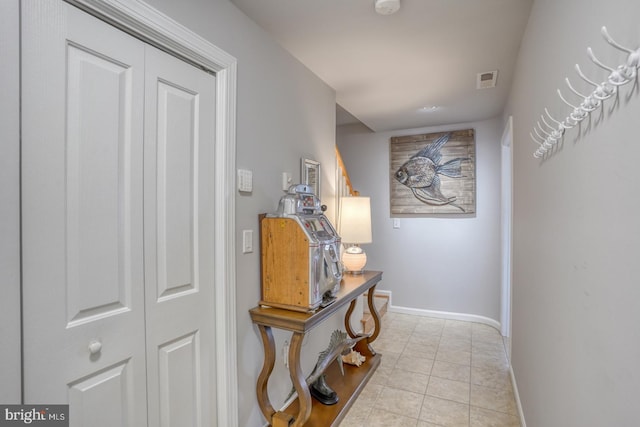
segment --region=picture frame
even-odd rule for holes
[[[310,186],[313,190],[314,194],[318,197],[320,197],[320,185],[321,179],[320,170],[321,166],[319,162],[305,158],[301,158],[301,183]]]
[[[390,141],[390,168],[389,172],[391,216],[427,216],[443,214],[452,215],[475,215],[476,209],[475,157],[475,129],[470,129],[392,137]],[[442,145],[436,150],[430,150],[426,147],[442,140]],[[430,157],[427,161],[423,156]],[[428,170],[430,167],[436,170]]]

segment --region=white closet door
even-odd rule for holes
[[[71,426],[214,426],[216,421],[214,297],[214,203],[215,77],[154,48],[58,0],[24,0],[23,5],[23,183],[22,187],[23,237],[24,390],[26,403],[71,403]]]
[[[23,83],[22,157],[24,384],[25,402],[30,403],[70,403],[70,425],[99,427],[128,426],[137,427],[146,425],[146,384],[143,251],[143,132],[144,44],[104,23],[59,1],[27,0],[22,2]]]
[[[215,378],[214,281],[214,185],[215,181],[214,158],[215,77],[151,47],[146,48],[145,132],[145,202],[144,206],[148,389],[150,426],[215,426],[216,414]]]

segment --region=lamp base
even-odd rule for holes
[[[351,247],[344,251],[342,257],[342,261],[347,273],[353,275],[362,274],[367,261],[367,257],[365,251],[358,247]]]

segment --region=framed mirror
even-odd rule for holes
[[[320,163],[316,161],[309,159],[301,158],[301,183],[308,185],[313,189],[314,193],[317,197],[320,197],[320,184],[321,180],[320,169]]]

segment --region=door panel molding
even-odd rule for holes
[[[79,418],[92,420],[92,427],[135,426],[134,409],[128,403],[128,397],[132,395],[134,386],[129,372],[132,368],[129,359],[69,384],[69,404],[74,406],[77,413],[82,414]],[[109,408],[99,414],[92,414],[96,407]]]
[[[132,288],[136,283],[136,275],[125,254],[132,254],[136,249],[131,230],[136,228],[135,198],[140,196],[140,190],[136,188],[133,166],[141,157],[136,155],[131,113],[134,109],[133,94],[133,70],[127,65],[68,42],[67,47],[67,96],[66,193],[67,306],[69,327],[131,310]],[[94,245],[93,251],[83,250]],[[92,185],[80,184],[92,181]]]
[[[196,292],[199,287],[199,225],[198,210],[199,192],[197,186],[199,182],[198,157],[200,137],[198,133],[199,95],[164,81],[160,78],[153,87],[157,88],[157,164],[156,168],[157,192],[157,246],[158,254],[157,289],[158,302],[179,294]]]
[[[165,427],[181,425],[194,426],[202,425],[200,417],[203,399],[200,393],[201,387],[200,382],[202,377],[199,346],[199,333],[197,331],[171,341],[158,347],[159,371],[159,398],[161,411],[160,418],[160,426]],[[180,396],[172,396],[172,392],[180,390]]]
[[[216,130],[215,163],[216,174],[220,179],[216,181],[215,196],[216,215],[214,221],[216,239],[215,256],[216,368],[218,421],[217,425],[237,425],[238,404],[237,399],[236,332],[235,257],[227,254],[235,254],[235,218],[234,183],[236,131],[236,96],[237,62],[235,58],[140,0],[64,0],[140,39],[196,66],[216,74],[216,100],[215,126]]]

